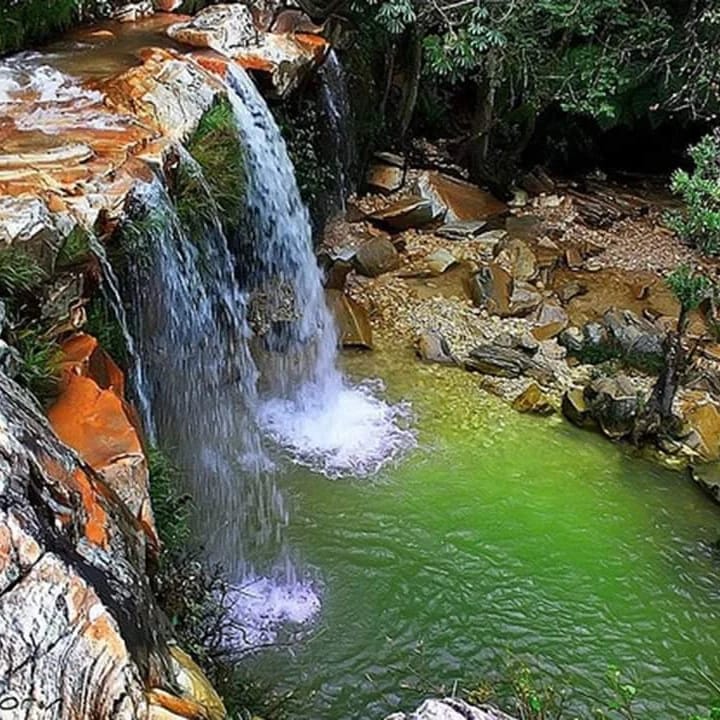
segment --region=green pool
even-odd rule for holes
[[[350,375],[384,377],[390,397],[410,399],[417,419],[420,446],[398,466],[371,481],[332,481],[290,464],[280,481],[290,501],[290,541],[303,566],[318,580],[324,606],[313,627],[288,648],[263,652],[252,661],[257,672],[285,688],[300,688],[307,695],[298,718],[333,720],[383,718],[389,711],[414,706],[423,695],[469,687],[510,661],[520,660],[572,687],[574,707],[585,718],[605,691],[607,666],[616,665],[635,679],[641,718],[684,718],[707,707],[714,694],[700,675],[720,676],[720,558],[712,548],[720,533],[720,510],[682,475],[665,471],[592,434],[575,429],[560,418],[542,419],[519,415],[475,388],[475,378],[462,372],[418,365],[411,358],[380,352],[345,359]]]

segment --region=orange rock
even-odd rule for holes
[[[156,688],[148,691],[148,700],[151,705],[158,706],[178,716],[187,720],[208,720],[209,716],[205,707],[194,701],[188,698],[179,698],[161,689]]]
[[[225,57],[211,50],[204,51],[196,51],[190,54],[196,62],[207,71],[211,72],[220,77],[224,77],[230,61]]]
[[[70,374],[64,390],[48,412],[48,418],[53,428],[62,441],[77,451],[94,470],[101,470],[112,464],[117,458],[130,454],[142,454],[142,447],[135,429],[128,419],[122,400],[111,390],[103,390],[92,378]]]
[[[237,55],[234,59],[240,66],[247,70],[252,70],[270,73],[274,72],[274,66],[272,62],[265,58],[257,55]]]
[[[123,373],[113,360],[100,346],[96,338],[84,333],[78,333],[63,343],[62,348],[63,355],[62,370],[66,378],[70,375],[79,375],[88,377],[95,381],[100,388],[111,390],[120,398],[125,398],[125,379]]]

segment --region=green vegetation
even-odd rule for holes
[[[216,102],[203,116],[195,132],[188,142],[187,148],[200,166],[218,209],[228,238],[236,233],[241,223],[245,197],[246,181],[243,150],[238,137],[232,108],[228,100],[224,98]],[[210,200],[202,186],[203,179],[185,163],[181,162],[175,180],[174,196],[179,216],[184,225],[189,228],[193,237],[199,238],[210,219],[206,211]]]
[[[20,354],[21,362],[16,380],[29,389],[41,403],[45,403],[54,397],[57,392],[57,386],[59,366],[62,357],[60,349],[56,342],[45,335],[34,323],[11,334],[12,343]]]
[[[334,169],[330,167],[325,159],[326,155],[323,151],[322,124],[316,101],[312,98],[299,96],[272,108],[275,117],[287,146],[289,155],[294,167],[299,190],[304,203],[310,208],[312,217],[322,217],[322,202],[332,194],[335,181]]]
[[[56,264],[58,268],[66,268],[78,264],[87,259],[90,254],[90,239],[88,231],[79,225],[76,225],[64,241],[57,257]]]
[[[35,260],[23,250],[10,247],[0,252],[0,299],[5,305],[8,315],[6,328],[0,327],[9,343],[17,349],[20,359],[16,379],[33,393],[43,404],[53,397],[57,386],[57,376],[60,354],[57,343],[46,335],[46,330],[35,316],[37,309],[34,299],[47,275]]]
[[[671,214],[668,220],[669,224],[685,242],[700,249],[703,253],[714,256],[720,254],[720,130],[708,135],[688,150],[694,166],[693,171],[678,170],[672,175],[671,190],[682,199],[685,205],[685,211]]]
[[[359,28],[352,55],[373,53],[370,62],[373,84],[356,72],[358,96],[374,96],[360,127],[381,123],[384,127],[383,144],[405,144],[414,128],[452,138],[476,179],[499,179],[507,182],[534,133],[537,120],[548,110],[558,110],[571,118],[588,120],[601,130],[643,122],[655,127],[670,117],[679,122],[713,117],[720,107],[717,77],[720,70],[718,12],[711,2],[656,0],[640,3],[633,0],[519,0],[513,3],[406,0],[337,0],[327,3],[300,1],[318,19],[343,13]]]
[[[553,677],[533,669],[523,661],[510,661],[496,676],[485,680],[463,693],[468,702],[475,704],[493,703],[521,720],[577,720],[578,716],[572,702],[577,699],[578,693],[568,686],[563,678]],[[640,707],[641,691],[636,680],[617,667],[610,666],[606,674],[604,691],[599,697],[583,698],[592,702],[592,719],[597,720],[639,720],[649,717]],[[720,705],[714,704],[707,714],[691,716],[688,720],[720,720]]]
[[[22,250],[11,247],[0,251],[0,296],[9,299],[16,295],[29,293],[36,289],[43,281],[45,274],[42,269],[32,257]]]
[[[57,0],[49,4],[46,0],[21,0],[21,2],[6,4],[0,9],[0,53],[10,52],[22,49],[34,42],[38,42],[46,39],[54,33],[60,32],[68,28],[79,16],[81,2],[77,0]]]
[[[96,293],[86,307],[87,321],[85,331],[96,338],[103,349],[107,351],[114,361],[126,368],[128,367],[128,352],[122,330],[113,311],[101,293]]]

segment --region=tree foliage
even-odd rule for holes
[[[708,255],[720,255],[720,130],[714,133],[706,136],[688,151],[694,166],[691,171],[677,170],[673,175],[671,181],[671,189],[683,200],[685,207],[683,211],[671,214],[668,221],[670,225],[685,242],[698,248]]]
[[[436,88],[475,99],[466,141],[481,148],[476,156],[480,163],[487,161],[489,151],[508,139],[520,147],[538,115],[551,106],[595,120],[603,129],[647,118],[656,124],[669,117],[713,118],[720,108],[720,11],[711,0],[507,0],[347,0],[347,10],[362,35],[371,35],[385,54],[389,77],[403,77],[404,85],[412,85],[416,71],[412,49],[416,41],[423,46],[419,74],[425,95]],[[417,99],[407,90],[396,110],[400,118]]]

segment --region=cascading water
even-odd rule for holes
[[[198,164],[184,149],[177,148],[183,171],[191,174],[205,196],[202,210],[203,224],[201,237],[192,237],[182,223],[164,185],[158,180],[137,186],[134,196],[134,224],[126,228],[130,245],[128,277],[138,355],[142,358],[142,372],[147,380],[152,419],[159,440],[183,472],[193,500],[195,529],[210,559],[219,563],[237,585],[230,596],[242,634],[231,641],[254,645],[273,640],[276,626],[285,621],[303,622],[314,614],[319,604],[308,584],[298,579],[283,536],[288,514],[257,430],[257,372],[249,350],[245,299],[236,282],[234,265],[215,202]]]
[[[345,72],[339,57],[334,49],[331,49],[320,71],[322,100],[325,115],[329,124],[331,133],[333,163],[335,167],[337,194],[337,207],[344,211],[346,207],[346,199],[353,190],[350,178],[351,168],[354,162],[354,143],[352,129],[350,100]]]
[[[110,307],[121,330],[127,354],[131,364],[130,373],[131,383],[136,402],[142,418],[145,432],[151,442],[155,443],[156,437],[145,372],[133,335],[130,330],[129,320],[121,297],[119,280],[103,246],[94,235],[89,234],[89,248],[99,263],[103,281],[102,286],[103,294]]]
[[[252,298],[251,311],[259,341],[254,349],[262,380],[259,422],[276,442],[290,451],[295,460],[320,470],[330,477],[371,475],[414,442],[414,434],[407,427],[407,406],[391,406],[378,398],[377,388],[370,385],[351,386],[336,367],[338,339],[334,321],[326,305],[321,275],[312,248],[311,229],[307,210],[301,199],[293,168],[284,141],[266,103],[245,71],[234,66],[227,72],[233,108],[245,152],[247,175],[248,242],[242,264],[247,266],[246,281]]]

